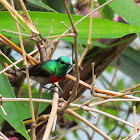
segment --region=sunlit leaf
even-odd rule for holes
[[[116,38],[124,36],[131,33],[136,33],[140,32],[140,27],[111,21],[103,19],[98,19],[94,18],[93,21],[93,29],[92,38]],[[63,21],[70,27],[71,25],[68,16],[65,14],[56,13],[40,12],[30,12],[31,17],[33,21],[36,21],[36,18],[38,18],[38,29],[42,34],[45,38],[46,35],[46,38],[49,34],[52,25],[51,23],[54,18],[53,31],[52,35],[59,35],[63,33],[66,29],[61,23]],[[16,30],[14,21],[11,17],[8,12],[0,12],[1,21],[0,24],[0,31],[3,29],[12,30]],[[89,18],[86,18],[86,19],[76,26],[79,32],[78,39],[83,39],[87,39],[88,35],[89,22]],[[8,36],[12,36],[12,40],[13,39],[17,41],[17,35],[16,35],[9,33],[1,32],[4,34]],[[75,23],[81,19],[82,17],[83,16],[72,15],[73,19]],[[71,37],[63,37],[62,39],[73,42],[73,38]],[[25,28],[28,30],[30,30],[26,28],[28,27]],[[8,18],[8,23],[7,21]],[[79,41],[80,44],[80,40]]]

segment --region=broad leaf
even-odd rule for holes
[[[37,0],[26,0],[29,2],[37,6],[39,6],[45,9],[51,11],[56,12],[58,11],[56,11],[47,5],[42,2],[43,1]]]
[[[139,15],[140,11],[140,7],[138,7],[138,5],[132,0],[114,0],[114,1],[109,4],[108,4],[117,14],[123,18],[132,25],[140,26],[140,13]]]
[[[93,29],[92,38],[118,38],[126,35],[132,33],[136,33],[140,32],[140,27],[136,26],[129,25],[121,23],[119,23],[103,19],[98,19],[94,18],[93,21]],[[53,30],[53,31],[52,35],[59,35],[63,33],[66,29],[61,23],[63,21],[70,27],[71,25],[68,16],[65,14],[56,13],[40,12],[30,12],[31,17],[33,21],[36,21],[36,18],[38,18],[38,30],[42,33],[45,38],[46,35],[46,38],[49,34],[51,27],[52,20],[54,19]],[[0,31],[3,29],[11,30],[15,31],[16,29],[14,20],[11,17],[8,12],[0,12],[1,21],[0,24]],[[89,18],[87,18],[84,20],[76,26],[79,32],[78,39],[80,39],[78,44],[82,44],[84,42],[79,42],[84,39],[87,40],[88,34],[89,22]],[[17,41],[17,35],[16,35],[9,33],[1,32],[4,34],[8,36],[9,36],[13,37],[11,38]],[[81,19],[82,17],[83,16],[72,15],[73,19],[75,23]],[[62,39],[73,42],[73,38],[71,37],[63,37]],[[28,31],[30,30],[26,28]],[[8,18],[8,23],[7,21]]]
[[[23,110],[20,110],[17,102],[6,102],[2,104],[7,114],[6,117],[0,108],[0,113],[5,120],[14,128],[20,133],[27,139],[30,140],[30,139],[29,135],[28,135],[24,125],[23,122],[23,118],[22,120],[21,112],[19,112]],[[0,93],[2,96],[3,97],[15,98],[15,96],[12,88],[10,84],[8,79],[7,78],[4,74],[1,74],[0,77]],[[0,70],[2,70],[2,68],[0,65]]]

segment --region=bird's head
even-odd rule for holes
[[[70,67],[71,66],[70,61],[70,59],[69,58],[65,56],[62,56],[57,59],[57,60],[59,64],[63,66],[67,66]]]

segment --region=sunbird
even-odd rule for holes
[[[66,77],[67,72],[71,65],[70,63],[70,59],[69,58],[65,56],[62,56],[57,59],[55,60],[50,60],[43,62],[40,63],[33,66],[34,67],[29,68],[29,75],[30,75],[32,79],[36,80],[37,82],[41,84],[42,87],[45,87],[43,86],[49,83],[54,83],[64,79],[65,75]]]

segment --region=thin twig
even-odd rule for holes
[[[69,30],[69,28],[64,22],[63,20],[61,23],[62,24],[68,29],[70,33],[73,31]]]
[[[56,47],[54,47],[52,52],[49,57],[50,59],[52,56],[52,55],[56,49],[57,46],[60,40],[61,36],[59,37],[52,42],[56,44],[54,46]],[[97,8],[93,11],[93,13],[97,11],[106,5],[114,1],[115,0],[111,0],[109,1],[108,1]],[[90,14],[91,13],[88,14],[82,18],[74,24],[76,26],[77,25],[82,21],[87,18]],[[70,28],[69,28],[63,33],[61,34],[63,35],[70,31],[72,28],[71,26]]]
[[[113,85],[114,80],[116,76],[118,69],[119,71],[120,63],[120,58],[118,58],[116,68],[115,66],[115,71],[110,85],[109,90],[111,90]]]
[[[23,62],[23,58],[22,58],[18,60],[4,69],[1,71],[0,70],[0,74],[1,74],[13,67],[15,65],[21,62],[22,60]],[[38,49],[35,50],[28,54],[30,56],[38,52]]]
[[[63,134],[58,137],[57,140],[60,140],[68,134],[75,130],[81,130],[85,132],[89,140],[90,136],[87,130],[79,126],[75,126],[71,128]],[[50,140],[51,140],[51,139],[50,138]]]
[[[31,132],[31,136],[32,140],[35,140],[36,139],[35,130],[36,126],[35,128],[36,124],[35,117],[33,105],[32,98],[31,90],[29,78],[29,72],[27,66],[25,65],[26,66],[25,69],[27,79],[28,91],[29,99],[30,103],[30,106],[32,118]]]
[[[71,103],[71,106],[81,108],[87,111],[91,111],[104,115],[114,119],[123,123],[131,127],[134,127],[134,125],[117,117],[110,114],[97,109],[92,108],[85,106],[76,104],[78,105],[74,106],[76,105],[73,106]]]
[[[116,95],[121,97],[123,98],[132,99],[138,99],[138,97],[136,97],[129,95],[124,95],[122,96],[122,93],[118,92],[112,91],[107,90],[96,87],[94,87],[94,89],[96,93],[100,93],[110,95],[112,95],[112,97]],[[81,80],[79,80],[79,84],[85,87],[86,87],[86,88],[91,90],[92,88],[92,86],[85,82]],[[66,78],[71,80],[75,82],[76,82],[76,78],[73,76],[68,74],[67,73]]]
[[[135,85],[126,89],[121,91],[123,93],[129,91],[133,90],[132,91],[134,90],[138,87],[140,87],[140,84],[136,84],[138,85]]]
[[[37,118],[37,122],[40,121],[44,121],[45,120],[46,122],[49,117],[49,114],[46,115],[42,115]],[[32,123],[32,119],[28,119],[30,120],[25,120],[24,123],[26,125],[30,125]],[[35,126],[38,127],[40,124],[39,123]]]
[[[102,116],[100,113],[99,115],[95,125],[97,127]],[[92,136],[91,134],[90,140],[93,140],[94,134],[95,136],[95,131],[93,131]],[[102,111],[103,111],[105,107],[105,103],[102,107]]]
[[[36,125],[34,112],[32,99],[31,90],[29,79],[29,73],[27,64],[26,55],[24,47],[22,38],[20,34],[18,35],[21,48],[22,53],[21,51],[21,53],[23,57],[23,64],[25,68],[26,75],[28,87],[28,93],[30,101],[30,106],[32,118],[32,122],[33,120],[31,127],[31,136],[32,140],[35,140],[36,139],[35,130],[35,125]],[[17,31],[20,33],[20,29],[18,23],[16,22]],[[14,8],[14,5],[13,0],[11,0],[13,8]]]
[[[10,98],[2,97],[1,99],[2,103],[7,102],[29,102],[30,101],[29,98]],[[51,103],[52,101],[53,100],[44,99],[40,99],[32,98],[33,103],[34,102],[47,103]]]
[[[0,136],[4,137],[3,138],[3,140],[10,140],[1,132],[0,131]]]
[[[36,105],[35,116],[36,123],[37,121],[37,119],[39,111],[40,106],[40,102],[39,101]],[[39,90],[38,99],[41,99],[42,97],[42,86],[40,84]]]
[[[75,37],[75,34],[74,33],[70,33],[68,34],[61,35],[51,36],[45,37],[46,39],[50,39],[60,37],[68,37],[66,36],[71,37]]]
[[[7,116],[7,114],[5,110],[1,104],[0,107],[4,115]]]
[[[96,118],[95,114],[92,113],[94,112],[88,111],[94,118]]]
[[[91,107],[99,105],[110,102],[114,102],[123,101],[134,101],[135,102],[140,101],[140,99],[108,99],[104,100],[97,102],[89,104],[89,107]]]
[[[135,140],[140,136],[140,132],[139,132],[131,138],[127,140]]]
[[[2,31],[4,32],[8,32],[14,34],[18,34],[19,36],[19,34],[23,36],[31,37],[31,35],[23,34],[25,33],[20,33],[12,31],[6,30],[3,29]],[[19,23],[18,22],[18,24],[19,24]]]
[[[0,50],[0,54],[4,56],[11,64],[13,64],[13,66],[17,69],[21,69],[19,67],[14,64],[4,53]]]
[[[95,69],[94,65],[95,67],[95,62],[94,62],[90,65],[92,65],[92,85],[96,84],[95,83],[96,77],[94,73]]]
[[[133,106],[133,112],[134,124],[134,128],[137,124],[136,111],[136,106]],[[136,128],[135,130],[135,134],[137,134],[138,133]],[[138,140],[138,139],[139,138],[135,139]]]
[[[53,18],[51,26],[50,32],[48,36],[49,37],[50,37],[53,31],[54,18]]]
[[[0,33],[0,38],[1,38],[11,46],[11,48],[21,54],[22,54],[22,52],[21,48],[20,48],[12,42],[7,38]],[[27,54],[26,55],[26,56],[30,63],[33,65],[36,63],[36,64],[39,62],[32,57]]]
[[[140,123],[140,119],[138,122],[134,127],[128,136],[122,140],[128,140],[130,138],[133,133],[137,128]]]
[[[123,102],[127,102],[125,101],[131,102],[129,101],[134,102],[140,102],[140,99],[108,99],[103,101],[102,101],[98,103],[99,102],[95,103],[92,103],[88,104],[88,107],[91,107],[99,105],[110,102],[119,102],[117,101]],[[2,103],[7,102],[29,102],[29,98],[10,98],[2,97]],[[51,103],[52,101],[53,100],[44,99],[40,99],[32,98],[33,103],[34,102],[47,103]],[[76,104],[72,103],[69,105],[72,107],[76,107],[81,108],[82,105],[83,107],[83,103],[80,107],[80,104]]]
[[[92,24],[93,14],[93,10],[94,0],[91,0],[91,4],[90,15],[90,19],[89,28],[89,32],[87,44],[86,48],[81,57],[78,64],[80,67],[82,63],[84,59],[84,58],[88,51],[91,44],[91,40],[92,30]]]
[[[67,5],[66,0],[64,0],[64,2],[68,16],[69,16],[69,19],[70,21],[75,34],[74,41],[75,56],[75,69],[76,77],[76,81],[70,96],[69,98],[62,108],[61,111],[64,111],[69,105],[73,100],[74,98],[77,94],[77,90],[79,83],[80,77],[78,65],[78,50],[77,46],[78,32],[75,26],[69,10]]]
[[[31,25],[34,26],[28,12],[23,1],[24,0],[19,0],[20,4],[22,8],[25,13],[27,20],[31,23],[29,24],[33,24]]]
[[[110,0],[100,6],[94,10],[93,9],[93,13],[97,11],[106,5],[114,1],[115,0]],[[74,24],[76,26],[77,25],[82,21],[87,18],[90,14],[90,13],[86,15]],[[65,34],[70,30],[73,28],[71,26],[70,28],[66,30],[63,34]]]
[[[77,118],[83,122],[94,130],[106,139],[109,140],[113,140],[109,137],[95,126],[93,125],[85,119],[70,109],[67,108],[66,111],[67,113]]]

